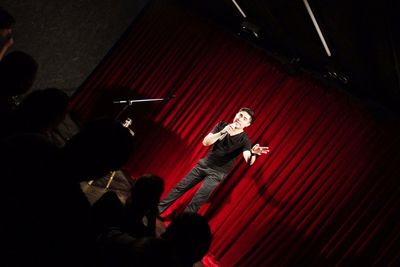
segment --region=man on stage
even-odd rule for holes
[[[245,160],[249,165],[253,164],[258,156],[269,153],[269,148],[260,146],[257,144],[251,147],[251,142],[244,130],[247,127],[254,121],[254,112],[250,109],[245,107],[240,109],[234,118],[233,122],[229,124],[223,121],[219,122],[215,127],[203,140],[203,146],[213,146],[207,156],[199,161],[195,166],[168,194],[158,205],[160,215],[178,198],[198,183],[204,181],[185,210],[189,212],[197,212],[201,205],[205,203],[212,192],[227,175],[230,171],[239,155],[242,154]]]

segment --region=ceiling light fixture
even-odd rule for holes
[[[328,56],[329,58],[331,55],[331,53],[329,48],[322,33],[311,8],[307,0],[303,0],[303,4],[304,3],[309,15],[310,15],[311,19],[323,45]]]
[[[235,0],[232,0],[232,1],[243,17],[244,18],[248,17],[247,16],[241,8],[237,3]]]

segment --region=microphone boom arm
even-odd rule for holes
[[[153,102],[160,101],[169,100],[175,97],[175,95],[170,95],[165,98],[158,98],[140,99],[121,100],[118,100],[112,102],[115,104],[126,104],[118,114],[116,117],[118,119],[126,109],[134,103],[145,102]]]
[[[114,104],[127,104],[132,105],[133,103],[146,102],[150,102],[159,101],[168,100],[165,98],[155,98],[153,99],[137,99],[127,100],[113,101]]]

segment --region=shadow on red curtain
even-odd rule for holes
[[[166,192],[182,178],[208,150],[200,145],[203,138],[219,120],[230,121],[240,107],[247,106],[255,110],[257,118],[247,131],[253,143],[268,144],[272,150],[269,155],[260,158],[249,168],[240,158],[229,176],[214,193],[210,202],[199,211],[209,219],[214,237],[210,252],[203,262],[205,266],[392,266],[399,264],[400,222],[395,219],[400,207],[399,146],[398,129],[387,119],[379,118],[359,101],[333,88],[328,88],[303,75],[291,76],[286,73],[262,52],[218,28],[210,22],[198,17],[180,6],[166,1],[155,1],[99,66],[74,96],[72,104],[72,113],[83,122],[99,115],[115,116],[122,107],[111,103],[114,99],[129,98],[155,98],[164,97],[172,92],[177,96],[169,101],[131,105],[122,116],[132,117],[136,141],[136,150],[125,170],[134,177],[146,173],[154,173],[165,178]],[[186,203],[194,192],[190,191],[171,208],[176,208]]]

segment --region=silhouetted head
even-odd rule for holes
[[[127,128],[123,127],[121,123],[116,120],[109,118],[102,118],[91,121],[85,125],[80,132],[67,141],[65,147],[65,151],[69,162],[74,170],[80,173],[82,180],[88,180],[100,178],[107,174],[111,171],[120,169],[128,160],[133,150],[133,137]]]
[[[17,109],[17,123],[23,123],[22,127],[26,130],[33,131],[44,131],[55,127],[64,120],[67,112],[69,101],[69,97],[64,91],[54,88],[48,88],[41,90],[35,90],[24,97]]]
[[[0,7],[0,31],[5,29],[9,29],[15,24],[15,20],[13,16],[6,10],[5,9]]]
[[[131,195],[127,202],[129,203],[135,202],[138,203],[145,208],[149,208],[158,204],[160,200],[161,195],[164,189],[164,181],[161,177],[154,175],[149,174],[138,177],[135,181],[131,189]]]
[[[175,258],[179,265],[177,266],[193,266],[193,264],[199,261],[205,256],[209,249],[212,239],[211,230],[207,221],[200,215],[196,213],[184,212],[173,220],[161,237],[169,242],[174,248]]]
[[[36,61],[28,54],[24,52],[20,51],[14,51],[7,54],[0,62],[0,87],[1,85],[0,95],[7,97],[17,96],[26,93],[31,87],[35,79],[38,69],[38,65]]]

